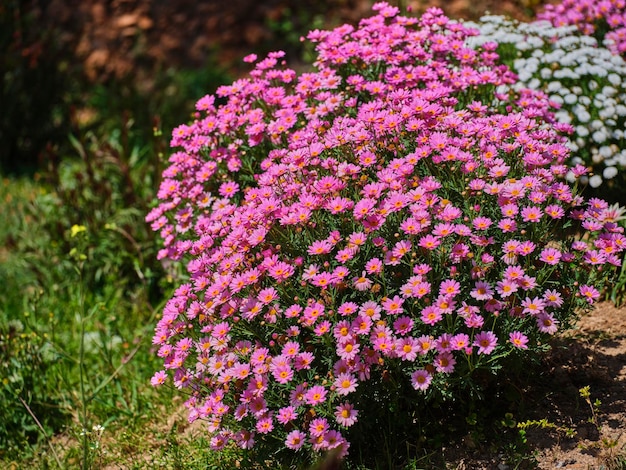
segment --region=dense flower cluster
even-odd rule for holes
[[[499,94],[496,88],[513,84],[513,73],[497,63],[496,44],[468,47],[468,39],[477,33],[431,9],[419,19],[399,16],[396,8],[380,2],[373,7],[378,14],[358,24],[308,34],[318,53],[316,71],[299,75],[280,64],[282,52],[258,61],[249,76],[198,101],[196,121],[176,128],[171,144],[181,149],[171,156],[158,196],[161,202],[147,217],[165,241],[161,257],[188,260],[189,283],[180,286],[166,306],[153,338],[166,367],[152,378],[155,386],[169,381],[187,391],[190,420],[206,419],[215,450],[232,441],[243,448],[266,446],[310,453],[338,447],[347,453],[350,428],[369,416],[360,399],[375,392],[384,398],[389,382],[411,383],[416,407],[422,397],[479,368],[494,368],[504,357],[534,350],[541,341],[569,323],[574,308],[592,304],[599,296],[599,284],[619,261],[626,239],[614,221],[615,211],[601,200],[582,201],[564,181],[568,149],[558,132],[568,126],[552,122],[547,96],[531,89]],[[564,231],[570,224],[578,239],[565,238]]]
[[[545,11],[539,14],[538,18],[550,21],[555,26],[575,25],[586,35],[594,35],[600,40],[604,42],[609,49],[618,54],[626,55],[626,0],[564,0],[560,3],[555,5],[550,4],[546,5]]]
[[[611,180],[626,169],[626,93],[623,82],[626,78],[626,60],[599,46],[593,37],[580,35],[574,26],[554,27],[549,22],[520,23],[498,16],[484,16],[478,24],[468,24],[479,28],[480,35],[472,39],[472,43],[498,42],[500,56],[518,75],[517,88],[530,88],[544,91],[560,108],[555,114],[557,121],[574,126],[569,146],[573,154],[570,165],[583,164],[591,168],[593,174],[589,177],[585,176],[580,179],[594,188],[600,186],[604,180]]]

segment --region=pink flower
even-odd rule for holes
[[[588,285],[583,285],[579,287],[579,291],[582,296],[587,300],[589,304],[591,304],[600,297],[600,293],[597,289],[592,286]]]
[[[275,368],[272,373],[276,381],[281,384],[286,384],[290,382],[293,378],[294,374],[292,368],[286,365]]]
[[[545,248],[540,254],[540,260],[547,264],[552,265],[557,265],[561,258],[561,252],[554,248]]]
[[[426,390],[429,386],[432,380],[432,376],[426,370],[421,369],[414,371],[411,375],[411,383],[413,387],[417,390],[422,390],[422,391]]]
[[[521,349],[527,349],[527,346],[528,340],[527,336],[522,333],[518,331],[514,331],[509,334],[509,340],[513,345],[515,347]]]
[[[437,371],[443,373],[449,373],[453,372],[456,361],[450,352],[442,352],[437,355],[434,360],[434,365]]]
[[[441,310],[436,306],[432,305],[426,307],[421,311],[420,316],[421,320],[426,324],[431,326],[436,324],[442,319],[442,315]]]
[[[151,379],[151,383],[153,386],[157,386],[161,385],[165,383],[168,377],[166,371],[162,370],[154,374],[154,375]]]
[[[457,280],[448,279],[443,281],[440,285],[439,290],[439,294],[441,295],[454,296],[460,293],[461,289],[461,285]]]
[[[284,425],[291,421],[294,421],[297,417],[296,408],[293,406],[287,406],[280,409],[278,413],[277,420],[279,423]]]
[[[351,338],[339,343],[336,348],[337,355],[341,358],[345,360],[351,360],[355,359],[359,352],[360,346],[357,342],[355,338]]]
[[[354,409],[353,405],[349,403],[342,403],[335,408],[335,416],[337,423],[343,426],[348,427],[352,425],[357,422],[358,410]]]
[[[523,221],[527,222],[536,223],[540,221],[542,216],[542,212],[541,208],[534,206],[530,206],[528,207],[524,207],[521,212],[522,217]]]
[[[505,279],[506,280],[499,281],[496,286],[496,290],[501,297],[504,298],[508,297],[514,293],[518,290],[518,284],[509,280]]]
[[[366,277],[366,273],[367,272],[363,271],[360,277],[357,277],[353,278],[353,285],[357,291],[365,291],[369,289],[370,289],[373,284],[372,280]]]
[[[553,307],[559,307],[563,305],[563,301],[562,296],[557,290],[551,290],[549,289],[544,292],[543,298],[546,302],[546,306]]]
[[[440,238],[432,235],[427,235],[425,236],[420,238],[418,245],[421,247],[425,248],[428,250],[433,250],[439,246],[441,242]]]
[[[309,432],[312,436],[317,437],[324,435],[329,429],[329,425],[328,421],[324,418],[317,418],[312,420],[309,426]]]
[[[380,259],[376,258],[372,258],[366,263],[365,268],[366,272],[369,274],[378,274],[382,271],[383,267],[383,265]]]
[[[468,335],[464,333],[459,333],[454,335],[450,340],[452,350],[463,350],[468,347],[470,343],[470,339]]]
[[[420,352],[419,345],[413,337],[398,339],[396,345],[396,350],[397,354],[402,360],[409,361],[414,361],[416,358],[418,353]]]
[[[271,432],[274,428],[274,427],[271,416],[267,416],[259,419],[256,424],[256,428],[259,433],[262,434],[267,434]]]
[[[474,288],[469,295],[477,300],[490,300],[493,296],[493,290],[489,283],[482,281],[477,281]]]
[[[367,301],[361,305],[359,310],[359,314],[364,316],[372,320],[372,321],[376,321],[380,319],[380,313],[382,310],[380,306],[376,302],[372,301]]]
[[[326,388],[320,385],[315,385],[309,389],[306,393],[304,397],[304,401],[308,404],[314,406],[322,403],[326,401],[327,392]]]
[[[314,355],[310,352],[302,352],[295,357],[294,362],[294,367],[297,371],[310,369],[310,367],[314,359]]]
[[[495,348],[497,344],[497,337],[493,332],[489,331],[482,331],[475,336],[473,345],[478,347],[478,354],[483,354],[488,355],[492,353]]]
[[[392,298],[385,298],[382,303],[382,308],[390,315],[395,315],[399,314],[403,312],[402,306],[405,300],[396,295]]]
[[[558,330],[559,321],[555,319],[552,315],[546,312],[541,312],[536,319],[539,330],[544,333],[553,334]]]
[[[531,297],[526,297],[521,304],[523,308],[523,314],[529,314],[535,316],[539,314],[544,311],[545,307],[545,303],[543,299],[538,297],[530,298]]]
[[[484,231],[482,230],[487,230],[492,224],[492,220],[486,217],[484,217],[480,216],[480,217],[475,218],[472,222],[473,227],[477,230]]]
[[[404,335],[410,333],[414,325],[414,321],[410,317],[406,316],[402,316],[395,320],[393,324],[394,329],[397,335]]]
[[[293,430],[287,434],[285,441],[285,446],[292,450],[299,450],[305,443],[306,435],[302,432],[298,430]]]

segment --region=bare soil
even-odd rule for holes
[[[221,65],[237,68],[241,66],[241,58],[249,53],[284,48],[289,40],[285,36],[285,30],[275,25],[287,22],[302,35],[315,26],[311,23],[317,18],[323,18],[326,28],[348,22],[354,24],[361,18],[371,15],[372,0],[210,0],[199,2],[191,0],[169,0],[165,2],[152,0],[49,0],[30,5],[38,22],[59,32],[57,39],[72,56],[81,63],[86,76],[95,82],[103,82],[112,77],[123,78],[134,77],[138,81],[148,80],[153,71],[171,67],[203,67],[212,56]],[[410,8],[414,14],[419,14],[430,6],[439,6],[450,18],[477,19],[486,12],[509,15],[522,20],[529,20],[546,0],[390,0],[390,3]]]
[[[590,312],[582,316],[574,329],[559,337],[545,360],[546,373],[539,384],[533,385],[524,394],[524,409],[529,410],[526,422],[536,422],[526,428],[527,444],[518,443],[519,461],[513,464],[505,451],[489,451],[471,442],[447,450],[448,468],[458,470],[504,470],[516,468],[587,470],[609,470],[626,468],[626,307],[618,308],[609,303],[602,303]],[[589,402],[580,394],[583,387],[589,387]]]

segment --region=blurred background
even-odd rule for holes
[[[23,173],[45,168],[47,160],[67,146],[69,132],[99,129],[103,132],[132,119],[134,132],[142,134],[161,127],[167,136],[173,126],[186,120],[193,101],[245,71],[242,67],[241,58],[252,51],[260,55],[271,50],[286,50],[291,64],[308,59],[299,38],[311,29],[356,22],[370,11],[373,0],[263,0],[196,1],[188,0],[0,0],[0,75],[2,82],[0,93],[0,166],[5,174]],[[532,17],[541,0],[397,0],[393,2],[418,13],[432,5],[441,7],[450,17],[476,19],[487,11],[496,14],[504,13],[520,19]]]

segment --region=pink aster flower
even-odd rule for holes
[[[420,313],[420,317],[423,322],[428,325],[434,325],[442,319],[442,315],[441,311],[436,305],[431,305],[424,308]]]
[[[296,407],[290,405],[282,408],[278,412],[277,421],[281,424],[285,425],[289,422],[295,420],[297,417]]]
[[[478,354],[483,354],[488,355],[492,353],[495,348],[497,344],[497,337],[493,332],[489,331],[482,331],[475,336],[473,345],[478,347]]]
[[[257,421],[256,426],[256,430],[261,434],[267,434],[271,432],[274,428],[273,422],[271,416],[267,416],[262,418],[261,418]]]
[[[365,271],[369,274],[378,274],[382,271],[383,267],[383,264],[381,260],[377,258],[372,258],[366,263],[365,267]]]
[[[592,286],[588,285],[583,285],[579,287],[579,291],[582,296],[587,300],[589,304],[591,304],[600,297],[600,293],[597,289]]]
[[[335,409],[336,410],[334,415],[337,422],[341,425],[347,427],[351,426],[357,422],[358,410],[356,410],[352,404],[346,402],[337,406]]]
[[[482,230],[487,230],[492,224],[493,223],[491,219],[490,219],[486,217],[480,216],[475,218],[472,222],[473,227],[477,230],[484,231]]]
[[[294,359],[294,367],[297,371],[310,369],[310,367],[315,357],[311,352],[302,352],[297,355]]]
[[[432,235],[427,235],[425,236],[420,238],[418,245],[428,250],[433,250],[437,248],[441,243],[441,242],[440,238]]]
[[[586,263],[593,265],[600,265],[605,264],[606,260],[606,254],[601,251],[597,250],[589,250],[584,254],[583,258]]]
[[[337,355],[341,358],[345,360],[351,360],[355,359],[358,354],[360,349],[360,345],[354,337],[348,339],[339,343],[336,348]]]
[[[374,301],[367,301],[361,305],[359,310],[359,314],[364,316],[372,320],[372,321],[376,321],[380,319],[380,314],[382,310],[380,306]]]
[[[406,316],[402,316],[395,320],[393,324],[393,327],[397,335],[404,335],[409,333],[413,329],[414,321],[410,317]]]
[[[454,367],[456,363],[456,361],[450,352],[444,352],[440,353],[435,357],[434,362],[435,369],[439,372],[448,374],[454,371]]]
[[[493,290],[489,283],[482,281],[477,281],[474,288],[469,295],[477,300],[490,300],[493,296]]]
[[[381,304],[383,309],[390,315],[396,315],[403,312],[402,304],[403,306],[404,301],[401,297],[396,295],[392,298],[385,298]]]
[[[509,340],[512,345],[517,348],[522,349],[527,349],[527,346],[528,340],[527,336],[522,333],[518,331],[514,331],[509,334]]]
[[[538,297],[531,298],[527,297],[522,301],[523,313],[528,314],[535,316],[539,314],[544,311],[545,307],[545,303],[543,299]]]
[[[306,434],[298,430],[293,430],[287,434],[285,441],[285,446],[292,450],[299,450],[305,443],[306,438]]]
[[[284,344],[281,354],[287,357],[293,357],[297,355],[300,350],[300,345],[298,342],[294,341],[288,341],[288,342]]]
[[[432,380],[432,376],[426,370],[422,369],[418,369],[411,374],[411,383],[413,387],[417,390],[422,390],[422,391],[426,390],[429,386]]]
[[[562,255],[560,251],[554,248],[545,248],[540,254],[540,261],[550,265],[554,265],[558,264],[560,260]]]
[[[294,374],[293,370],[289,365],[284,365],[275,368],[272,370],[272,374],[277,382],[281,384],[286,384],[290,382],[293,378]]]
[[[307,404],[314,406],[325,402],[326,400],[327,392],[326,388],[320,385],[315,385],[308,390],[305,395],[304,399]]]
[[[440,285],[439,290],[439,295],[455,296],[460,293],[461,285],[458,281],[452,279],[448,279],[443,281]]]
[[[504,279],[506,280],[499,281],[496,285],[496,292],[503,298],[508,297],[517,291],[519,287],[517,283],[510,280]]]
[[[549,289],[544,292],[543,298],[546,303],[546,306],[551,307],[559,307],[563,305],[563,299],[561,294],[558,291]]]
[[[317,336],[322,336],[327,333],[331,330],[332,325],[329,320],[324,320],[320,322],[318,322],[315,326],[314,331]]]
[[[468,335],[464,333],[459,333],[454,335],[450,340],[452,350],[465,350],[470,344],[470,339]]]
[[[157,372],[156,372],[152,378],[151,379],[151,385],[156,386],[163,385],[166,381],[168,376],[167,375],[166,371],[162,370]]]
[[[324,418],[316,418],[311,421],[309,428],[309,432],[312,436],[317,437],[324,435],[329,429],[329,425],[328,421]]]
[[[397,340],[396,345],[396,352],[399,358],[406,361],[414,361],[420,351],[420,346],[416,339],[409,337],[407,338],[402,338]]]
[[[554,334],[558,329],[559,321],[554,318],[550,313],[545,312],[541,312],[536,318],[538,327],[541,332],[550,334]]]
[[[361,291],[365,291],[371,288],[373,284],[372,280],[366,277],[366,273],[367,272],[363,271],[360,277],[357,277],[353,278],[353,285],[356,290]]]

